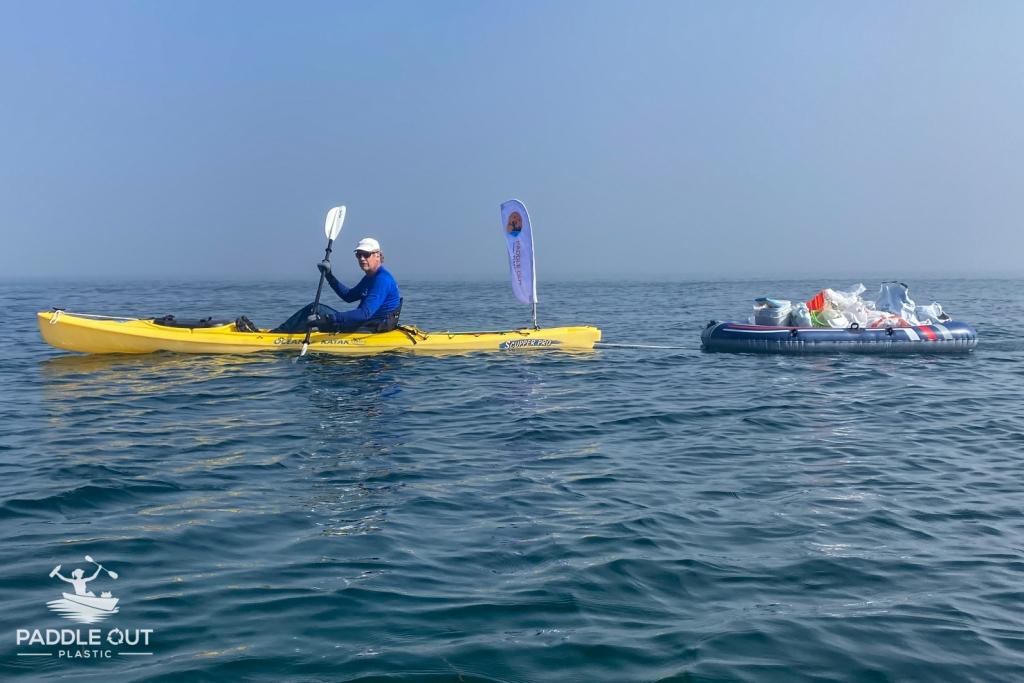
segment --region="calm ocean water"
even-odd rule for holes
[[[938,300],[957,318],[977,324],[978,351],[965,357],[765,356],[701,353],[698,333],[708,319],[744,318],[755,295],[809,297],[819,286],[848,287],[852,282],[542,283],[541,324],[599,324],[607,342],[669,348],[610,347],[584,354],[532,352],[423,357],[401,354],[356,358],[152,356],[86,357],[51,350],[38,337],[33,312],[56,305],[84,313],[249,317],[261,325],[275,325],[312,296],[313,284],[165,283],[1,284],[0,385],[0,679],[91,680],[430,681],[1023,680],[1024,667],[1024,341],[1017,329],[1024,312],[1021,281],[948,280],[910,283],[920,304]],[[427,329],[502,328],[528,322],[529,310],[513,305],[506,283],[405,283],[403,320]],[[71,587],[48,575],[56,565],[95,571],[86,554],[119,576],[102,573],[89,587],[118,597],[120,611],[99,624],[76,625],[46,607]],[[151,629],[146,647],[17,645],[17,630],[92,629],[123,634]],[[84,650],[114,651],[84,660],[73,655]]]

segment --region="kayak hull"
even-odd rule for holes
[[[808,353],[838,353],[891,354],[921,353],[932,354],[965,353],[972,351],[977,346],[977,331],[967,323],[953,321],[941,324],[886,328],[805,328],[751,325],[740,323],[711,321],[701,333],[703,350],[715,352],[779,353],[803,354]]]
[[[95,609],[107,611],[113,611],[120,598],[109,598],[89,596],[82,596],[74,594],[62,593],[63,597],[68,601],[87,606]]]
[[[51,346],[70,351],[97,354],[115,353],[140,354],[164,351],[201,354],[243,354],[301,349],[306,334],[275,333],[268,330],[245,332],[237,330],[234,323],[195,328],[160,325],[151,320],[78,315],[60,311],[47,311],[36,314],[41,337]],[[586,326],[477,332],[424,332],[410,326],[399,326],[396,330],[380,333],[312,333],[308,352],[353,355],[404,350],[429,353],[440,352],[492,351],[545,348],[549,349],[584,350],[592,349],[602,336],[598,328]]]

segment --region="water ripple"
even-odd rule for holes
[[[995,311],[1024,312],[1023,302],[994,293],[1021,291],[1020,283],[951,280],[915,284],[958,316],[976,322],[982,339],[977,352],[964,358],[776,357],[700,353],[698,331],[708,318],[745,317],[753,295],[813,291],[818,282],[626,283],[609,300],[603,283],[552,284],[545,298],[546,324],[598,323],[609,341],[674,349],[609,348],[588,354],[389,355],[367,358],[73,356],[47,349],[36,336],[33,311],[56,303],[98,312],[247,315],[263,324],[278,322],[309,296],[308,284],[83,283],[67,288],[19,284],[0,289],[8,355],[0,369],[0,559],[8,570],[2,589],[7,629],[59,627],[46,607],[62,586],[46,576],[55,565],[89,568],[86,553],[120,574],[98,590],[116,588],[120,611],[109,623],[155,628],[153,655],[84,663],[16,657],[10,641],[0,664],[3,679],[356,681],[925,680],[1015,680],[1024,677],[1022,480],[1024,341]],[[404,316],[426,328],[519,326],[525,319],[500,284],[408,283]],[[620,302],[649,300],[653,293],[673,305],[639,318]],[[224,302],[247,301],[246,310],[223,310]]]

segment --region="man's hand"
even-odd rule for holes
[[[331,320],[329,316],[322,314],[312,314],[307,317],[306,324],[307,329],[316,329],[323,330],[329,327]]]
[[[317,264],[318,270],[325,276],[331,275],[331,265],[328,260],[324,260]]]

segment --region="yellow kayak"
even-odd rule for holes
[[[44,341],[57,348],[84,353],[121,353],[136,354],[163,351],[206,354],[238,354],[301,349],[306,334],[275,333],[269,330],[240,331],[234,322],[198,327],[169,326],[150,319],[122,318],[76,314],[58,310],[37,313],[37,321]],[[425,332],[411,326],[400,325],[393,331],[377,333],[312,333],[309,346],[309,352],[340,354],[364,354],[398,350],[409,350],[418,352],[485,351],[543,348],[570,350],[590,350],[601,338],[601,332],[597,327],[585,326],[474,332]]]

